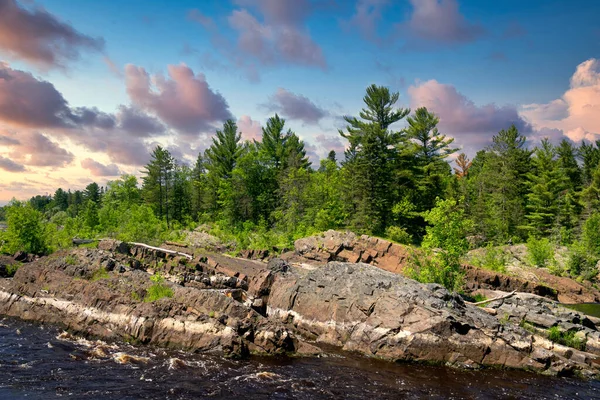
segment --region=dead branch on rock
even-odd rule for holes
[[[513,291],[505,295],[490,299],[485,300],[478,302],[464,302],[471,305],[479,305],[484,304],[498,300],[501,300],[510,297],[516,293],[516,290],[513,290]]]
[[[176,251],[158,247],[151,246],[143,243],[131,242],[130,244],[158,251],[164,252],[168,254],[173,254],[181,256],[183,256],[189,259],[193,259],[193,256],[189,254]]]

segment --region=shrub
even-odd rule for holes
[[[65,263],[68,265],[73,265],[77,264],[77,257],[76,257],[73,255],[70,254],[65,257]]]
[[[581,339],[576,336],[576,332],[572,330],[566,331],[562,331],[558,326],[552,326],[548,331],[548,339],[553,342],[557,343],[580,350],[585,350],[586,343],[584,339]]]
[[[504,252],[502,248],[495,247],[490,243],[486,248],[483,255],[480,257],[476,257],[472,259],[473,264],[478,267],[489,270],[497,272],[506,273],[506,265],[508,261],[507,256]]]
[[[598,272],[596,268],[596,264],[599,258],[589,252],[584,244],[580,242],[576,242],[569,250],[566,266],[567,270],[572,277],[582,277],[583,279],[590,280],[596,276]]]
[[[554,251],[553,246],[547,238],[538,239],[532,236],[530,236],[527,242],[528,261],[532,266],[545,267],[554,260]]]
[[[110,276],[104,267],[101,267],[93,273],[91,278],[90,279],[92,282],[97,281],[102,279],[106,279],[110,278]]]
[[[412,237],[404,228],[396,226],[387,227],[385,232],[385,236],[395,242],[403,244],[412,244]]]
[[[17,262],[16,263],[10,264],[6,266],[6,273],[8,277],[13,277],[22,264],[23,263]]]
[[[150,279],[155,283],[148,288],[144,301],[145,302],[153,302],[166,297],[171,298],[174,294],[173,290],[164,284],[164,278],[160,273],[155,273]]]
[[[44,254],[49,250],[45,238],[45,232],[43,222],[43,215],[30,205],[17,202],[13,202],[6,210],[7,220],[7,229],[3,236],[5,243],[2,250],[8,253],[12,254],[18,251],[23,251],[34,254]]]
[[[424,255],[412,257],[413,263],[406,271],[406,275],[422,283],[437,283],[443,285],[449,290],[459,290],[463,283],[463,274],[461,270],[460,259],[467,251],[469,246],[465,236],[472,225],[471,221],[464,217],[464,211],[458,207],[456,201],[451,199],[445,200],[437,199],[435,208],[423,214],[425,219],[430,225],[426,228],[427,233],[423,241]]]

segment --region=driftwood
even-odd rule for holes
[[[79,239],[73,238],[71,242],[75,245],[87,244],[92,243],[99,241],[98,239]]]
[[[513,291],[505,295],[500,296],[495,298],[485,300],[478,302],[465,302],[465,303],[473,305],[479,305],[484,304],[498,300],[504,299],[510,297],[516,293],[516,290],[513,290]]]
[[[183,256],[189,259],[193,259],[193,256],[189,254],[171,250],[147,245],[148,244],[132,242],[130,244],[150,249],[164,252],[169,254],[173,254]]]

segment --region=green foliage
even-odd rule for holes
[[[487,300],[486,296],[480,293],[478,293],[473,296],[473,302],[475,302],[475,303]]]
[[[149,287],[143,302],[153,302],[158,300],[162,298],[169,298],[173,297],[174,293],[172,289],[164,284],[164,278],[160,273],[155,273],[150,279],[154,284]]]
[[[596,256],[589,252],[585,245],[580,242],[575,242],[569,249],[566,265],[566,269],[573,278],[580,277],[586,280],[591,280],[595,278],[598,273],[596,267],[599,257]]]
[[[6,268],[6,275],[9,277],[13,277],[17,271],[22,265],[22,263],[20,262],[16,262],[5,266],[7,267]]]
[[[554,326],[549,328],[547,333],[548,335],[548,339],[555,343],[557,343],[580,350],[585,350],[586,345],[586,341],[577,337],[575,331],[571,330],[565,331],[561,330],[558,326]]]
[[[438,199],[434,208],[424,214],[425,220],[431,225],[427,227],[427,233],[422,244],[426,251],[424,255],[413,257],[413,265],[407,269],[407,275],[412,278],[424,283],[431,282],[441,284],[450,290],[459,290],[463,283],[463,274],[461,270],[460,259],[468,251],[468,243],[466,235],[472,225],[471,221],[464,217],[464,211],[458,207],[456,201],[451,199],[445,200]]]
[[[100,280],[105,279],[109,279],[110,277],[109,273],[107,271],[104,267],[101,267],[93,272],[92,276],[90,277],[90,281],[94,282]]]
[[[385,231],[385,236],[391,240],[398,243],[403,244],[411,244],[413,240],[411,235],[404,228],[396,226],[388,226]]]
[[[13,202],[6,208],[7,225],[7,229],[2,236],[5,242],[2,247],[2,251],[13,255],[16,251],[23,251],[34,254],[45,254],[48,250],[48,246],[46,240],[42,213],[33,208],[30,204],[26,204],[18,202]]]
[[[505,273],[506,271],[506,265],[508,261],[508,257],[501,247],[497,247],[490,244],[488,245],[483,252],[483,255],[478,257],[473,257],[471,261],[477,267],[496,272]]]
[[[582,240],[586,248],[589,252],[595,256],[600,258],[600,212],[595,212],[586,220],[583,226]]]
[[[527,242],[527,258],[530,265],[540,267],[546,267],[554,261],[554,247],[550,241],[546,238],[541,238],[539,239],[531,235]]]
[[[75,265],[79,262],[78,261],[77,257],[71,254],[70,254],[65,257],[65,263],[68,265]]]

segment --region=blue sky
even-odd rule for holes
[[[277,111],[305,141],[315,163],[331,149],[342,152],[345,144],[338,134],[343,114],[358,114],[366,86],[374,82],[400,92],[400,107],[426,106],[440,116],[440,131],[455,138],[458,145],[469,155],[488,144],[493,134],[514,122],[534,142],[545,135],[553,139],[592,140],[600,136],[600,90],[600,2],[589,0],[557,1],[393,0],[277,0],[183,1],[0,0],[0,57],[4,70],[0,69],[0,165],[0,202],[61,186],[81,187],[92,179],[102,183],[124,173],[137,173],[149,149],[158,142],[166,145],[185,162],[190,162],[207,146],[214,131],[228,117],[236,119],[245,138],[260,138],[260,126]]]

